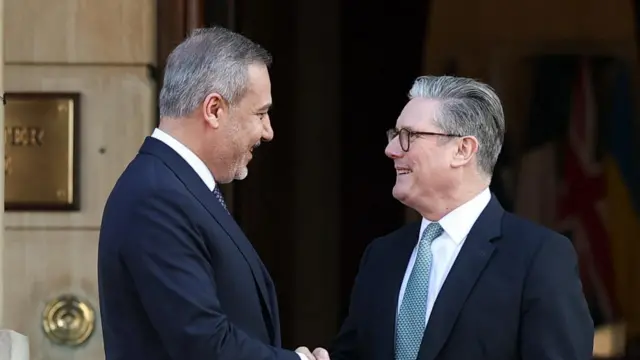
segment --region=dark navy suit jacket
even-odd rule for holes
[[[280,349],[279,315],[275,289],[269,274],[252,246],[236,223],[193,169],[171,148],[155,138],[148,137],[138,154],[117,182],[108,199],[104,212],[99,241],[98,262],[99,293],[106,360],[300,360],[299,356],[292,351]]]
[[[592,354],[594,328],[580,282],[576,256],[573,246],[567,238],[504,211],[494,196],[472,228],[439,294],[424,333],[418,360],[591,360]],[[417,241],[420,222],[404,227],[371,243],[365,251],[352,293],[349,313],[331,349],[331,360],[394,360],[395,326],[399,292],[409,259]]]

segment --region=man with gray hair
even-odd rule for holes
[[[160,125],[144,142],[139,152],[118,180],[105,205],[99,241],[98,272],[101,315],[106,360],[205,360],[316,360],[305,347],[295,351],[281,349],[279,314],[274,285],[259,256],[227,210],[218,184],[246,178],[253,150],[263,141],[270,141],[273,137],[268,111],[272,101],[268,69],[271,59],[267,51],[245,37],[222,28],[197,29],[169,55],[159,101]],[[325,352],[318,355],[318,360],[328,358]]]
[[[365,250],[354,286],[348,315],[331,350],[332,360],[480,360],[591,360],[594,330],[578,275],[576,253],[568,238],[504,211],[489,189],[493,170],[502,147],[505,130],[505,121],[501,102],[492,87],[468,78],[424,76],[417,79],[410,91],[410,99],[397,120],[396,127],[388,131],[388,143],[385,153],[393,161],[397,177],[392,196],[422,215],[422,220],[373,241]]]

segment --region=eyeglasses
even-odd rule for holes
[[[408,152],[410,147],[411,140],[421,136],[433,136],[456,137],[461,137],[461,135],[453,134],[440,133],[430,132],[425,132],[413,131],[406,128],[396,129],[395,128],[387,130],[387,138],[390,143],[394,138],[398,136],[401,148],[404,152]]]

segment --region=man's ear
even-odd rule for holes
[[[228,104],[220,94],[216,93],[211,93],[205,97],[202,107],[203,116],[208,123],[214,128],[218,128],[220,124],[220,120],[224,117],[224,114],[228,112]]]
[[[456,141],[457,145],[455,151],[452,162],[452,167],[458,167],[466,165],[473,157],[479,149],[479,144],[477,140],[474,136],[466,136],[461,138]]]

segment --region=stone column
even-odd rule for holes
[[[0,204],[2,204],[2,210],[0,213],[0,329],[4,324],[5,320],[4,315],[4,279],[3,275],[4,263],[4,236],[5,230],[3,218],[4,218],[4,202],[5,174],[3,171],[0,176],[0,198]],[[3,101],[4,99],[5,90],[4,83],[4,4],[4,0],[0,0],[0,24],[3,24],[0,27],[0,96],[3,96]],[[0,128],[4,129],[4,116],[5,110],[4,101],[0,102]],[[4,135],[0,139],[0,155],[4,158],[5,147],[4,142]]]
[[[29,347],[27,337],[11,330],[5,329],[0,331],[0,360],[29,360]],[[4,265],[3,259],[4,255],[4,224],[3,220],[4,210],[4,172],[0,173],[0,187],[3,191],[0,191],[0,204],[2,204],[2,212],[0,212],[0,329],[4,322],[4,303],[3,274],[2,270]],[[3,26],[0,26],[0,95],[4,97],[4,56],[3,51],[4,37]],[[0,24],[2,24],[4,17],[4,0],[0,0]],[[4,129],[4,106],[0,106],[0,127]],[[0,139],[0,151],[3,158],[4,156],[4,135]]]

